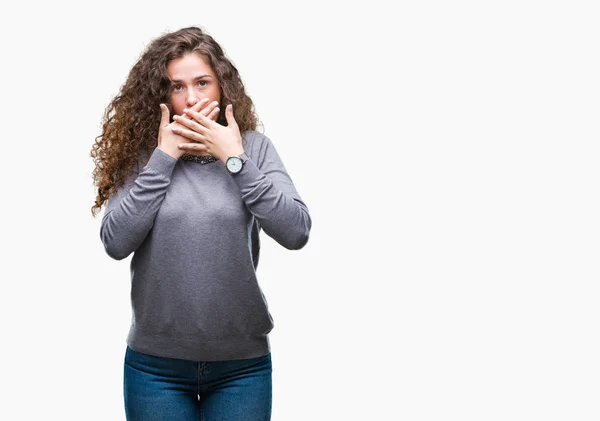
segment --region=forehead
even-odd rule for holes
[[[170,78],[179,80],[192,79],[197,76],[202,75],[209,75],[214,76],[214,73],[209,64],[197,53],[188,53],[183,56],[172,60],[168,63],[167,70]]]

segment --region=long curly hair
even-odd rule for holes
[[[174,32],[164,34],[152,41],[132,68],[118,94],[114,97],[105,110],[102,120],[102,134],[96,137],[90,154],[95,164],[93,179],[98,188],[94,206],[90,209],[95,217],[102,206],[124,183],[142,153],[149,156],[156,147],[161,117],[160,103],[167,104],[172,117],[173,111],[170,99],[172,91],[172,85],[167,72],[168,65],[172,60],[193,52],[200,54],[213,70],[218,80],[221,100],[221,104],[233,104],[234,116],[241,133],[250,130],[255,130],[259,122],[252,99],[246,94],[239,72],[216,41],[199,27],[187,27]],[[221,107],[216,122],[226,126],[225,107]]]

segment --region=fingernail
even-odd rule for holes
[[[185,107],[183,111],[186,113],[190,110],[186,108]]]

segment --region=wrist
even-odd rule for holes
[[[233,149],[228,152],[225,152],[221,160],[223,163],[224,164],[226,165],[227,159],[232,156],[238,156],[245,152],[245,151],[242,146],[242,148],[237,149]]]
[[[160,146],[157,148],[176,159],[178,159],[182,156],[184,152],[178,149],[173,149],[162,146]]]

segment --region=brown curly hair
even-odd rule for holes
[[[96,137],[90,154],[95,164],[93,175],[94,184],[98,186],[97,197],[91,210],[94,217],[103,205],[124,183],[142,153],[150,155],[156,147],[161,116],[160,103],[167,104],[172,117],[173,111],[170,99],[172,88],[167,69],[170,61],[192,52],[199,53],[212,68],[218,80],[221,100],[221,104],[233,104],[234,116],[241,133],[250,130],[256,130],[258,120],[252,100],[246,93],[239,72],[216,41],[202,29],[195,27],[187,27],[174,32],[164,34],[152,41],[132,68],[120,91],[109,104],[105,110],[102,120],[102,134]],[[224,106],[215,121],[222,125],[227,125]]]

